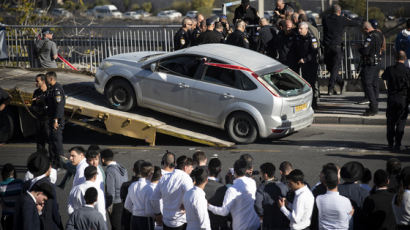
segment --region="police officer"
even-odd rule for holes
[[[45,146],[48,141],[49,132],[48,123],[47,104],[46,106],[47,89],[46,76],[43,74],[38,74],[35,78],[37,89],[34,91],[30,110],[36,117],[35,128],[36,126],[36,132],[37,152],[46,152]]]
[[[241,5],[236,8],[235,10],[233,22],[235,24],[237,20],[241,19],[241,20],[245,22],[246,25],[256,25],[258,24],[260,19],[258,15],[257,11],[254,7],[250,6],[250,1],[248,0],[241,0]],[[256,37],[256,27],[249,27],[247,28],[246,29],[246,33],[249,35],[248,40],[250,41],[250,47],[255,50],[256,50],[257,41],[253,39]]]
[[[344,28],[347,26],[358,26],[359,24],[350,20],[343,16],[341,16],[341,7],[336,4],[332,6],[332,13],[331,13],[322,18],[323,30],[324,34],[323,41],[325,61],[326,67],[330,74],[328,89],[328,94],[331,95],[335,94],[334,88],[336,81],[340,86],[341,90],[340,93],[342,93],[344,82],[339,75],[339,70],[343,56],[342,49],[342,39]]]
[[[294,45],[292,48],[292,53],[295,58],[295,62],[291,67],[295,72],[300,73],[305,80],[311,85],[313,92],[312,108],[317,109],[317,104],[318,92],[316,86],[318,66],[318,62],[317,58],[318,54],[318,42],[316,38],[309,33],[308,26],[307,22],[300,22],[298,28],[299,33],[296,37]]]
[[[259,23],[261,27],[260,28],[258,32],[259,37],[258,42],[257,51],[271,57],[274,57],[274,49],[276,33],[274,32],[272,28],[269,24],[269,21],[265,18],[261,18]]]
[[[362,79],[362,83],[364,86],[364,90],[370,102],[369,107],[363,115],[366,116],[375,116],[378,112],[378,103],[377,101],[379,94],[378,74],[380,61],[380,50],[382,47],[383,39],[377,31],[373,28],[369,22],[365,22],[363,25],[363,30],[367,36],[362,47],[359,50],[362,60],[362,74],[361,72]]]
[[[282,63],[286,65],[291,65],[291,61],[293,57],[290,52],[291,48],[293,45],[296,35],[294,28],[294,25],[292,21],[288,19],[289,20],[283,20],[279,23],[280,25],[280,30],[277,36],[277,38],[275,44],[275,48],[278,56],[278,60]]]
[[[274,15],[272,19],[272,23],[276,24],[278,20],[285,19],[286,15],[286,12],[290,12],[293,11],[293,7],[289,4],[284,2],[284,0],[276,0],[276,7],[274,10]]]
[[[219,43],[220,43],[222,39],[220,34],[218,32],[214,31],[215,27],[215,22],[217,18],[208,18],[207,20],[206,18],[207,31],[206,31],[203,33],[201,33],[198,40],[199,40],[199,44]]]
[[[185,17],[182,22],[182,26],[175,35],[174,38],[175,51],[176,50],[177,50],[189,47],[191,44],[191,39],[190,41],[191,33],[192,25],[193,25],[192,21],[189,17]]]
[[[241,47],[249,49],[249,41],[246,34],[245,35],[245,30],[246,26],[245,22],[239,19],[236,23],[236,27],[235,31],[228,36],[226,43],[232,45]]]
[[[396,57],[396,64],[387,68],[384,72],[382,76],[383,80],[385,80],[387,84],[388,97],[386,114],[387,120],[387,139],[389,148],[396,152],[402,151],[401,141],[404,133],[404,130],[408,114],[408,104],[410,96],[409,89],[410,91],[410,69],[406,68],[405,64],[404,64],[407,58],[405,51],[399,51]]]
[[[55,72],[47,72],[46,77],[47,82],[49,86],[46,100],[47,110],[49,122],[49,150],[50,158],[52,163],[52,167],[55,168],[61,167],[60,160],[60,155],[64,155],[63,146],[63,140],[62,133],[64,126],[64,116],[65,96],[63,88],[57,81],[57,76]]]

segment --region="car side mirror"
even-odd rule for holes
[[[150,68],[152,72],[156,72],[157,68],[157,63],[153,62],[155,63],[151,63],[150,66]]]

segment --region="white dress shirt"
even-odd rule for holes
[[[312,193],[306,185],[305,186],[295,191],[295,196],[293,204],[289,204],[291,211],[289,211],[284,205],[281,209],[282,213],[290,220],[290,229],[295,230],[304,229],[310,226],[312,213],[314,205],[314,197]]]
[[[244,176],[234,180],[233,185],[228,188],[225,194],[223,203],[222,207],[219,207],[211,205],[208,206],[209,211],[210,211],[217,215],[226,216],[231,212],[233,223],[233,230],[254,230],[260,228],[260,223],[259,218],[254,208],[255,197],[256,191],[256,185],[255,181],[251,178]]]
[[[184,196],[183,202],[186,212],[187,230],[211,230],[209,216],[207,206],[208,203],[205,197],[205,193],[200,187],[194,186],[191,190],[187,191]]]
[[[76,166],[76,173],[73,179],[73,187],[74,187],[85,182],[86,181],[84,176],[84,172],[85,168],[89,166],[87,162],[86,163],[86,158],[82,159],[84,160],[79,161],[81,162]]]
[[[349,222],[351,218],[352,205],[349,199],[341,195],[337,192],[327,191],[327,194],[319,195],[316,199],[316,203],[318,208],[319,214],[319,229],[321,230],[330,229],[345,230],[349,229]]]
[[[75,210],[80,208],[83,207],[86,203],[84,199],[84,197],[85,193],[88,188],[93,187],[97,189],[98,195],[97,201],[95,205],[95,207],[102,215],[103,216],[105,221],[106,221],[106,214],[105,199],[104,194],[103,192],[95,182],[89,181],[85,181],[85,182],[72,188],[69,195],[68,200],[68,214],[71,215]]]
[[[144,188],[149,187],[149,185],[150,181],[145,178],[140,178],[139,180],[131,184],[128,189],[128,192],[124,206],[127,210],[131,212],[133,216],[144,217],[150,216],[145,212],[146,208],[145,206],[146,204],[145,199],[148,198],[146,194],[150,191]]]
[[[154,191],[150,199],[159,203],[159,201],[162,197],[163,203],[163,221],[166,226],[171,227],[177,227],[181,226],[186,223],[186,217],[185,213],[181,209],[181,205],[183,202],[183,197],[186,191],[190,190],[193,186],[193,182],[189,175],[183,171],[175,168],[174,172],[164,175],[162,177],[160,181]],[[158,210],[154,210],[157,212]]]
[[[149,183],[148,186],[144,187],[143,189],[143,193],[145,194],[144,198],[145,204],[145,211],[146,215],[151,217],[155,217],[155,214],[159,214],[155,212],[154,206],[156,202],[156,201],[151,200],[151,197],[157,185],[157,183]],[[162,210],[161,204],[160,206],[160,210]],[[161,200],[160,203],[162,203]]]

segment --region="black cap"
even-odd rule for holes
[[[375,19],[370,19],[369,21],[373,28],[376,29],[378,28],[379,24],[377,20]]]
[[[32,173],[34,177],[36,177],[44,174],[49,170],[50,166],[50,161],[48,157],[45,154],[36,152],[30,155],[27,161],[27,167],[30,172],[31,173]]]
[[[53,34],[50,29],[49,27],[44,27],[42,30],[42,34]]]
[[[206,21],[206,25],[209,26],[215,23],[215,20],[212,18],[207,18]]]
[[[359,162],[355,161],[352,161],[347,163],[341,168],[341,172],[340,172],[342,179],[346,182],[353,182],[361,180],[363,175],[364,170],[364,166]]]
[[[46,182],[42,182],[44,183],[37,183],[32,187],[30,191],[35,191],[42,192],[46,195],[48,199],[54,199],[53,190],[52,186],[48,183]]]

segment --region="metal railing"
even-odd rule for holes
[[[143,51],[174,51],[174,35],[180,26],[178,25],[130,25],[128,26],[49,26],[54,32],[53,40],[57,45],[59,54],[79,69],[95,72],[97,68],[104,59],[113,55],[123,53]],[[44,26],[20,26],[12,25],[6,27],[8,54],[9,58],[4,61],[0,62],[0,66],[19,67],[27,68],[36,67],[34,45],[34,40],[41,31]],[[358,77],[358,67],[360,60],[360,55],[358,49],[362,43],[364,37],[358,28],[352,28],[346,30],[344,41],[345,41],[344,58],[341,67],[341,74],[344,79],[354,79]],[[384,68],[394,63],[394,44],[388,42],[381,67]],[[321,65],[320,77],[326,77],[325,68]],[[66,68],[62,62],[58,62],[58,66],[62,68]]]
[[[106,58],[116,54],[132,52],[147,51],[172,51],[174,47],[173,37],[179,27],[178,25],[132,25],[128,26],[49,26],[54,33],[53,41],[57,44],[59,54],[79,69],[95,72],[100,63]],[[16,26],[6,26],[6,37],[8,49],[8,59],[0,63],[0,65],[7,66],[28,68],[33,67],[37,67],[34,60],[35,54],[34,43],[35,39],[41,31],[44,26]],[[59,67],[64,67],[63,62],[58,62]]]

